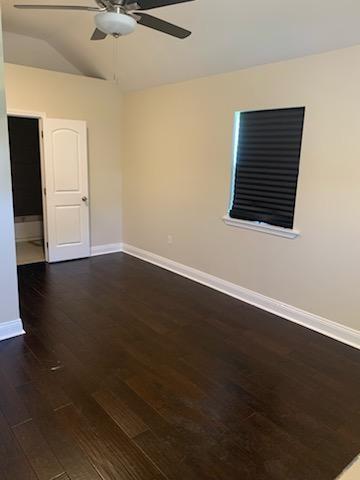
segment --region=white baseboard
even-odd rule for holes
[[[288,320],[301,325],[353,347],[360,349],[360,331],[355,330],[327,319],[292,306],[240,286],[193,268],[127,244],[123,244],[123,252],[146,261],[195,281],[250,304]]]
[[[0,341],[4,340],[21,335],[25,334],[22,323],[21,319],[17,319],[17,320],[10,321],[2,323],[0,323]]]
[[[95,256],[113,253],[120,252],[122,251],[123,247],[122,243],[117,243],[113,244],[109,244],[97,246],[92,246],[91,249],[91,256]]]

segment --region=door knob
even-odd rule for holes
[[[83,196],[82,199],[83,202],[85,202],[89,199],[85,196]]]

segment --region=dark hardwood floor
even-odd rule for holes
[[[114,254],[87,260],[51,265],[40,264],[19,268],[22,318],[28,335],[0,343],[0,480],[171,480],[333,480],[360,451],[360,352],[205,287],[123,254]]]

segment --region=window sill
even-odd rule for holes
[[[299,231],[276,226],[260,222],[256,222],[243,220],[232,218],[228,215],[226,215],[222,218],[225,224],[231,226],[246,229],[253,230],[277,236],[290,239],[294,239],[301,235]]]

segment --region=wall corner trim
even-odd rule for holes
[[[109,244],[94,246],[91,247],[91,251],[90,254],[92,257],[107,254],[121,252],[123,249],[123,244],[121,243],[116,243],[112,244]]]
[[[22,321],[19,317],[19,319],[11,321],[0,323],[0,341],[3,340],[9,339],[17,336],[25,334],[23,327]]]
[[[303,326],[355,348],[360,349],[360,331],[353,329],[317,315],[300,309],[263,295],[230,282],[201,271],[166,258],[127,244],[123,244],[123,252],[185,277],[233,297],[295,323]]]

